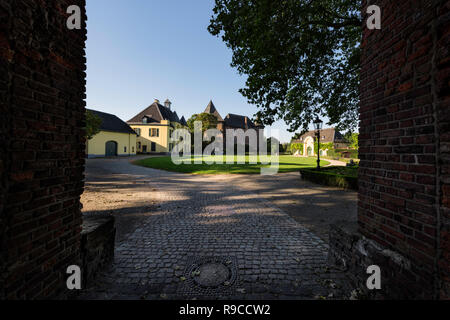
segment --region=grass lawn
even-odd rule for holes
[[[159,157],[143,159],[134,161],[134,164],[151,168],[184,173],[201,174],[259,174],[261,167],[268,167],[271,165],[262,165],[258,159],[258,164],[248,164],[249,156],[245,156],[245,164],[237,164],[237,156],[234,157],[234,164],[229,164],[225,163],[225,156],[223,156],[224,160],[224,164],[219,164],[215,163],[210,165],[206,164],[204,161],[213,161],[217,156],[203,157],[203,163],[201,164],[183,164],[177,165],[173,163],[171,157]],[[296,157],[289,155],[279,155],[279,168],[278,172],[287,172],[296,171],[302,168],[312,167],[316,167],[316,158],[311,158]],[[321,167],[330,164],[326,161],[321,161]]]

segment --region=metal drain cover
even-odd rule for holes
[[[237,268],[236,259],[233,257],[190,257],[187,262],[187,266],[184,272],[184,278],[186,279],[179,290],[185,295],[228,295],[234,293],[234,288],[237,282]]]
[[[220,263],[213,262],[209,263],[203,264],[198,267],[198,270],[194,271],[194,281],[199,285],[205,287],[211,287],[213,288],[223,284],[230,279],[230,271],[227,266]]]

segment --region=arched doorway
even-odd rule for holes
[[[117,142],[113,141],[107,141],[105,145],[105,156],[117,156],[117,152],[118,148]]]

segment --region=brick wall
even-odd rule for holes
[[[449,179],[449,101],[448,96],[449,66],[449,1],[416,0],[398,1],[363,1],[363,14],[368,4],[377,4],[382,10],[382,21],[381,30],[369,30],[363,27],[359,153],[360,157],[358,221],[360,233],[381,245],[398,253],[411,262],[410,269],[402,271],[401,283],[398,283],[399,289],[404,291],[406,297],[435,298],[439,296],[439,287],[445,283],[444,276],[449,277],[449,213],[448,209]],[[442,288],[441,298],[446,294]]]
[[[83,190],[84,148],[85,73],[85,30],[70,30],[66,29],[67,7],[73,4],[79,5],[84,14],[85,0],[0,0],[0,95],[1,101],[0,134],[0,226],[0,298],[16,299],[47,298],[55,297],[64,291],[66,266],[79,262],[81,218],[79,197]]]
[[[450,1],[446,1],[446,4],[439,7],[437,12],[437,16],[435,38],[436,47],[435,64],[436,70],[435,79],[437,105],[436,105],[438,124],[439,146],[439,174],[440,178],[439,182],[440,194],[440,223],[441,227],[440,232],[439,246],[440,250],[439,254],[440,288],[440,297],[450,299],[450,26]]]

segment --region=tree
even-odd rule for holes
[[[214,115],[207,113],[202,113],[198,114],[195,114],[188,119],[187,123],[188,127],[192,134],[194,131],[194,121],[198,121],[202,122],[202,132],[204,132],[209,129],[212,129],[217,127],[217,119]]]
[[[281,145],[279,140],[277,138],[273,137],[269,137],[266,141],[267,147],[267,152],[268,154],[272,154],[277,149],[275,149],[278,143],[278,152],[281,152],[282,148],[282,147],[280,148]]]
[[[350,143],[350,148],[358,150],[359,149],[358,140],[359,134],[357,133],[349,133],[345,135],[345,139]]]
[[[333,125],[340,130],[355,128],[357,124],[359,96],[358,92],[359,82],[361,23],[359,2],[352,0],[216,0],[208,31],[215,36],[220,36],[233,53],[231,66],[236,68],[241,75],[247,75],[246,87],[239,90],[251,103],[257,105],[258,109],[257,115],[266,126],[279,119],[283,119],[290,127],[291,133],[301,127],[305,132],[316,114],[329,117],[329,125]]]
[[[297,140],[301,137],[302,133],[295,133],[291,139],[291,141],[296,140]]]
[[[100,128],[102,123],[102,119],[100,117],[88,110],[86,112],[86,136],[88,140],[92,139],[96,134],[100,132]]]

